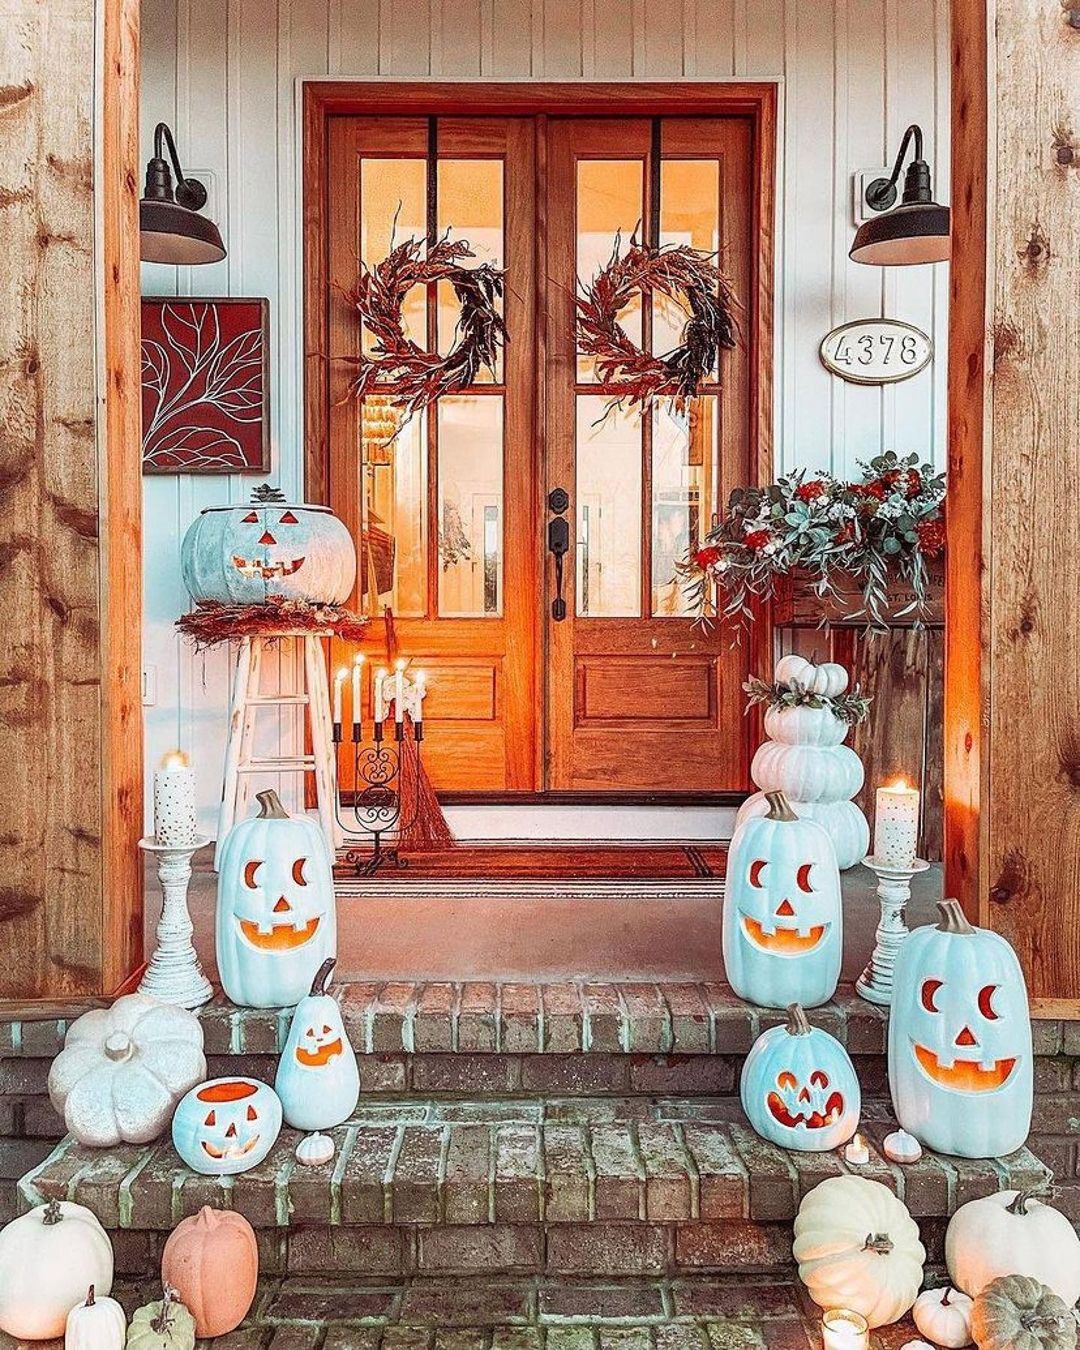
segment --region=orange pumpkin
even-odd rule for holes
[[[249,1222],[237,1212],[216,1210],[206,1206],[197,1214],[182,1221],[167,1239],[162,1258],[162,1282],[175,1288],[183,1305],[192,1313],[198,1338],[210,1338],[230,1333],[243,1321],[255,1297],[258,1272],[258,1254],[255,1234]]]

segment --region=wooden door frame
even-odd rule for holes
[[[746,326],[755,347],[749,380],[750,460],[755,481],[768,482],[773,472],[773,299],[775,268],[775,187],[777,148],[777,84],[773,82],[571,83],[535,82],[317,81],[303,84],[303,182],[327,181],[330,119],[342,116],[588,116],[741,116],[751,123],[753,235],[757,245],[751,261],[753,295]],[[324,193],[303,193],[305,493],[308,500],[328,503],[330,281]],[[615,792],[603,801],[738,803],[745,793],[691,794]],[[542,792],[484,795],[484,801],[600,800],[596,793]],[[772,627],[766,615],[751,636],[753,659],[760,665],[772,648]],[[544,465],[547,424],[541,377],[535,390],[538,463]],[[534,519],[544,521],[544,474],[537,473],[534,485]],[[546,368],[544,324],[537,324],[537,372]],[[544,736],[536,736],[536,782],[544,782]],[[537,529],[534,542],[538,575],[545,575],[547,561]],[[544,146],[537,149],[538,203],[543,203]],[[544,704],[541,662],[536,661],[537,707]],[[544,248],[544,212],[538,204],[538,249]],[[742,720],[746,737],[753,737],[758,723],[753,717]],[[543,622],[538,608],[536,619],[538,650],[543,650]],[[537,314],[544,314],[544,286],[537,286]],[[447,794],[447,800],[476,800],[474,794]]]

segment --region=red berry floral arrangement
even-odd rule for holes
[[[778,578],[798,571],[809,575],[819,596],[837,594],[838,579],[854,577],[860,581],[862,606],[847,617],[864,619],[871,629],[884,629],[889,581],[898,576],[910,585],[914,598],[907,610],[918,624],[928,607],[928,560],[944,552],[946,537],[944,514],[945,480],[930,464],[920,464],[916,454],[901,458],[891,451],[868,462],[862,480],[848,482],[820,472],[810,476],[800,469],[765,487],[738,488],[730,496],[728,512],[680,566],[685,590],[699,618],[706,623],[721,617],[743,625],[753,620],[753,602],[772,599]]]

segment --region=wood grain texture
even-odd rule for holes
[[[138,332],[137,255],[133,254],[132,212],[136,167],[132,121],[137,104],[135,13],[120,2],[104,5],[105,89],[95,90],[95,12],[93,0],[65,0],[51,7],[16,0],[4,17],[17,39],[2,44],[0,83],[9,93],[2,112],[6,150],[0,219],[0,281],[5,299],[0,316],[0,503],[0,556],[3,560],[0,720],[9,767],[0,790],[6,865],[0,896],[0,995],[68,997],[109,992],[127,973],[141,949],[140,871],[130,825],[141,818],[139,716],[138,383],[129,336]],[[95,191],[107,167],[119,176],[120,190],[106,201],[101,244],[112,296],[102,312],[95,273]],[[113,108],[101,125],[104,162],[95,166],[95,136],[101,99],[122,80],[127,109]],[[103,417],[99,415],[99,358],[106,373]]]

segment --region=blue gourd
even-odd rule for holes
[[[1033,1099],[1033,1044],[1025,980],[1015,951],[1002,936],[970,925],[956,900],[940,901],[941,923],[917,928],[900,947],[895,965],[888,1049],[889,1080],[895,1114],[901,1126],[932,1150],[967,1158],[998,1158],[1024,1145],[1030,1128]]]
[[[274,1085],[282,1104],[286,1122],[293,1127],[309,1131],[326,1130],[342,1123],[351,1115],[358,1101],[360,1084],[357,1062],[343,1023],[341,1007],[327,989],[335,961],[329,957],[317,972],[309,994],[299,1002],[294,1013],[286,1043],[280,1058]]]

